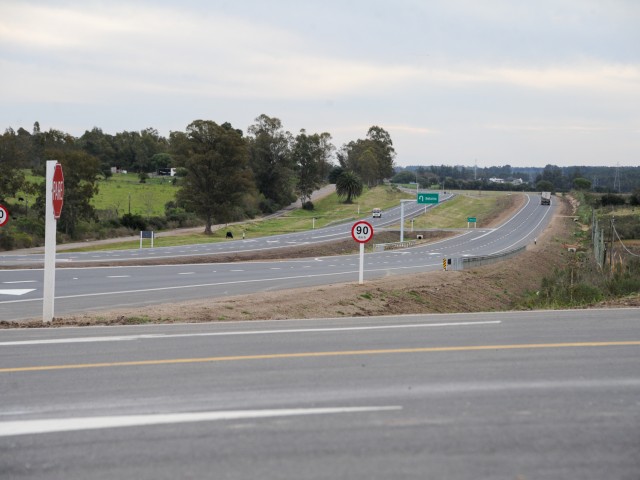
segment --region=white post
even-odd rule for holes
[[[142,249],[143,237],[143,231],[140,231],[140,242],[139,249]]]
[[[56,236],[56,230],[57,222],[54,217],[53,206],[53,178],[55,166],[58,162],[55,160],[48,160],[46,163],[46,169],[45,188],[46,192],[45,213],[45,245],[44,268],[43,301],[43,323],[51,323],[54,317],[55,279]]]
[[[401,210],[400,229],[400,242],[404,242],[404,203],[401,199]]]
[[[364,243],[360,242],[360,249],[359,270],[359,283],[361,286],[364,282],[363,274],[364,270]]]
[[[313,217],[312,228],[313,229],[315,229],[315,217]]]

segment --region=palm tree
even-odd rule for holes
[[[351,171],[345,171],[339,175],[336,181],[336,192],[339,197],[348,197],[344,202],[350,204],[354,198],[356,198],[362,194],[363,188],[363,183],[359,176]]]

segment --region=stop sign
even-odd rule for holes
[[[60,217],[63,205],[64,189],[64,179],[62,167],[61,163],[57,163],[54,168],[52,191],[52,202],[53,206],[54,218],[57,219]]]

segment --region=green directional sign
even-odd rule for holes
[[[468,223],[475,223],[477,222],[477,218],[475,217],[468,217],[467,220]]]
[[[420,204],[438,204],[439,202],[439,194],[437,193],[418,193],[417,196],[417,203]]]

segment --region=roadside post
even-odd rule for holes
[[[46,182],[45,187],[46,191],[45,220],[45,244],[44,267],[43,308],[43,323],[50,323],[54,317],[55,283],[55,275],[56,239],[57,221],[60,217],[63,205],[64,195],[64,179],[62,165],[55,160],[47,160],[46,165]]]
[[[371,240],[373,236],[373,228],[371,224],[365,221],[357,221],[352,227],[351,233],[354,240],[360,244],[359,274],[359,285],[364,283],[363,277],[364,267],[364,244]]]
[[[407,202],[413,202],[416,200],[410,199],[402,199],[400,200],[401,204],[401,208],[400,225],[400,242],[404,242],[404,204]],[[413,223],[412,225],[412,230],[413,228]]]
[[[439,204],[439,193],[417,193],[415,202],[418,204],[425,204],[425,213],[427,204]],[[404,201],[414,201],[412,200],[401,200],[401,221],[400,238],[400,242],[404,242]],[[413,230],[413,223],[412,225],[412,232]]]
[[[151,248],[155,247],[154,246],[154,240],[155,236],[154,231],[140,231],[140,244],[139,249],[143,249],[143,239],[150,239],[151,241]]]

